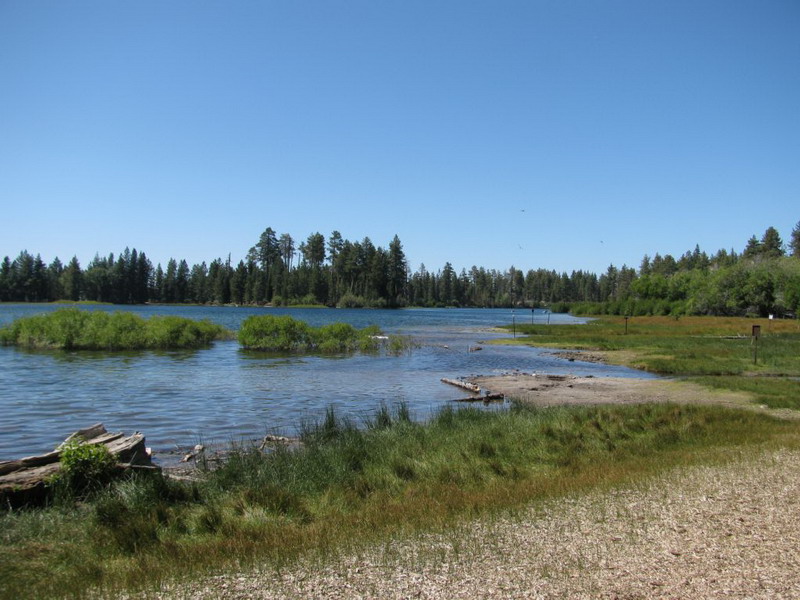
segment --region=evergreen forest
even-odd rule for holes
[[[697,246],[677,258],[669,254],[643,257],[638,268],[610,265],[604,273],[510,268],[504,271],[474,267],[456,272],[450,261],[434,272],[421,265],[415,272],[410,269],[398,235],[384,248],[376,245],[367,237],[360,241],[349,241],[336,230],[327,238],[315,232],[299,243],[290,235],[266,228],[244,259],[235,264],[220,258],[190,266],[186,260],[170,259],[164,268],[160,263],[154,266],[143,251],[127,248],[118,255],[96,256],[83,268],[75,256],[66,265],[56,257],[49,265],[24,249],[15,259],[5,256],[0,267],[0,302],[90,301],[120,304],[173,303],[293,306],[323,305],[349,308],[444,307],[546,307],[556,312],[569,311],[582,314],[667,315],[719,315],[796,316],[800,305],[800,221],[785,244],[776,228],[770,226],[760,238],[753,234],[741,251],[721,249],[710,255]]]

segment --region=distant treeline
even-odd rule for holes
[[[742,252],[721,250],[710,256],[697,247],[676,259],[668,254],[643,257],[639,268],[610,266],[602,275],[581,271],[558,273],[552,270],[492,270],[476,267],[458,273],[449,262],[433,273],[423,265],[411,273],[400,240],[396,235],[385,249],[374,245],[368,237],[352,243],[335,230],[328,239],[316,232],[299,244],[288,234],[266,229],[244,259],[233,265],[229,257],[189,266],[185,260],[170,259],[165,267],[154,265],[143,252],[126,248],[120,255],[97,256],[83,269],[75,256],[65,266],[57,257],[47,266],[39,256],[23,251],[13,260],[6,256],[0,267],[0,301],[38,302],[64,300],[132,304],[145,302],[256,305],[325,305],[343,307],[461,306],[468,307],[541,307],[585,313],[648,314],[795,315],[800,307],[800,222],[793,230],[787,250],[777,230],[770,226],[761,238],[751,237]]]

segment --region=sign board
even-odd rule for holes
[[[753,325],[752,328],[752,337],[758,339],[760,336],[760,332],[761,328],[760,325]]]

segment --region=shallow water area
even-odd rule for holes
[[[515,371],[584,375],[649,377],[638,371],[600,364],[570,362],[550,355],[551,349],[481,344],[492,338],[508,336],[492,328],[514,322],[560,323],[581,321],[567,315],[505,309],[419,309],[391,310],[298,309],[173,306],[82,306],[87,310],[128,310],[145,316],[167,314],[214,321],[236,331],[245,317],[255,314],[287,314],[316,326],[339,320],[361,328],[375,323],[385,332],[412,336],[421,346],[399,356],[358,354],[345,356],[277,355],[242,350],[236,341],[216,342],[211,348],[191,351],[93,352],[28,351],[0,346],[0,461],[52,449],[72,431],[102,421],[109,431],[142,432],[158,458],[200,442],[208,444],[257,439],[268,433],[292,435],[303,421],[320,419],[329,405],[358,422],[371,416],[382,403],[391,407],[405,401],[415,419],[425,419],[440,407],[466,394],[440,382],[440,378]],[[1,304],[0,326],[20,317],[55,310],[60,306]],[[483,350],[470,352],[478,344]]]

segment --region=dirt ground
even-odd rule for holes
[[[506,398],[542,406],[572,405],[622,404],[660,402],[703,404],[713,404],[764,412],[779,418],[796,419],[800,418],[798,411],[783,409],[773,409],[754,403],[752,397],[745,393],[710,389],[681,379],[663,378],[641,379],[636,378],[557,375],[515,372],[501,375],[469,377],[464,380],[480,386],[484,394],[504,394]]]
[[[671,379],[643,379],[616,377],[584,377],[568,375],[530,374],[521,372],[494,376],[470,377],[468,381],[476,384],[488,393],[500,393],[510,398],[543,406],[565,405],[622,404],[652,402],[712,403],[741,407],[752,404],[748,395],[730,392],[713,391],[688,382]]]

